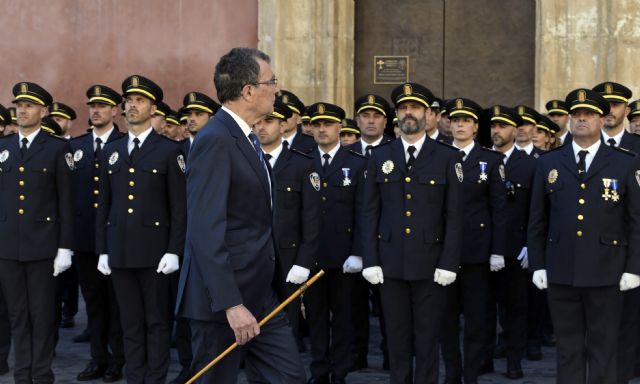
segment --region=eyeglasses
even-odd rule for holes
[[[257,82],[251,84],[253,85],[264,85],[277,86],[278,82],[277,78],[275,77],[274,77],[269,80],[261,82]]]

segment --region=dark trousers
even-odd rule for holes
[[[179,273],[177,272],[170,275],[170,296],[172,300],[170,309],[169,318],[171,319],[171,323],[174,327],[176,348],[178,356],[178,360],[183,369],[189,369],[192,363],[193,359],[191,340],[190,320],[186,318],[181,318],[175,317],[174,312],[178,288],[179,278]]]
[[[481,361],[484,356],[486,340],[487,303],[489,284],[489,264],[463,264],[457,275],[455,283],[447,287],[447,302],[443,321],[441,346],[445,369],[446,377],[452,379],[463,377],[465,382],[473,382],[477,379]],[[460,348],[460,314],[464,315],[464,332],[463,341],[464,361]]]
[[[125,374],[128,384],[139,383],[165,383],[169,362],[170,337],[170,321],[169,317],[170,295],[170,277],[161,273],[157,273],[155,268],[122,269],[112,268],[112,277],[120,312],[120,316],[124,339],[125,367]]]
[[[74,256],[74,262],[83,296],[86,303],[86,308],[88,323],[88,328],[90,332],[90,348],[92,360],[100,364],[111,364],[120,366],[124,365],[124,350],[122,329],[120,323],[120,315],[111,276],[105,276],[97,270],[98,255],[88,253],[76,252]]]
[[[384,312],[390,365],[390,384],[408,384],[412,383],[429,384],[437,384],[438,376],[438,335],[440,330],[442,310],[444,303],[444,288],[429,280],[410,281],[385,278],[384,282],[379,288],[383,312]],[[415,375],[413,365],[415,355]]]
[[[548,291],[549,304],[557,339],[557,384],[563,384],[567,383],[574,384],[584,383],[593,384],[607,384],[616,382],[616,354],[623,297],[618,286],[598,287],[576,287],[553,284],[549,284]]]
[[[47,260],[28,262],[22,262],[10,260],[0,260],[0,282],[3,292],[7,292],[6,299],[14,342],[15,360],[14,379],[16,384],[29,383],[54,383],[54,376],[51,366],[53,359],[56,327],[55,318],[56,281],[53,275],[53,260]]]
[[[639,328],[638,325],[640,306],[640,290],[638,288],[623,292],[623,306],[619,331],[618,347],[617,352],[617,383],[625,383],[632,379],[635,375],[635,366],[638,355],[637,354],[638,343],[637,336]]]
[[[489,273],[489,288],[487,300],[488,304],[486,328],[487,334],[484,356],[482,362],[487,363],[493,360],[494,351],[497,346],[505,347],[505,342],[506,334],[505,330],[507,327],[505,321],[506,317],[505,302],[506,291],[508,288],[505,281],[505,267],[502,271]],[[509,262],[505,257],[505,265]],[[500,327],[500,332],[497,331],[498,324]]]
[[[366,359],[368,354],[369,334],[369,315],[370,311],[369,304],[369,284],[360,273],[353,278],[352,297],[352,307],[353,341],[352,350],[353,358],[358,359]]]
[[[281,311],[261,328],[259,335],[243,346],[239,346],[197,380],[197,384],[233,384],[237,383],[240,362],[244,360],[245,364],[245,373],[249,383],[298,384],[303,384],[306,380],[302,362],[297,351],[297,347],[285,314]],[[235,335],[227,322],[205,322],[191,319],[190,323],[192,335],[193,360],[192,371],[195,374],[226,349],[235,342]],[[274,292],[271,299],[259,313],[252,313],[258,321],[267,316],[278,304],[276,297]]]
[[[313,377],[320,377],[332,374],[333,379],[344,379],[351,368],[352,327],[351,312],[351,290],[355,275],[343,273],[341,269],[325,269],[325,275],[305,292],[305,304],[310,331],[311,349],[311,360],[310,370]]]
[[[528,284],[529,300],[529,308],[527,322],[528,331],[527,332],[527,346],[530,347],[541,348],[544,336],[550,336],[553,332],[553,328],[550,321],[549,307],[548,304],[547,291],[538,289],[534,284]],[[529,274],[530,280],[533,274]]]
[[[0,362],[7,362],[9,356],[11,344],[11,325],[9,319],[7,304],[3,291],[0,284]]]
[[[59,275],[58,308],[62,317],[72,318],[78,313],[79,285],[77,271],[75,268],[70,268]]]
[[[505,258],[506,264],[504,270],[500,272],[504,280],[505,310],[505,329],[506,351],[508,362],[514,363],[518,363],[522,360],[527,340],[528,297],[528,290],[530,285],[533,285],[529,278],[529,274],[527,270],[522,268],[519,261],[515,258]]]

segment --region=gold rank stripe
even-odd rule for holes
[[[348,127],[343,127],[342,129],[341,127],[340,133],[347,132],[353,133],[356,134],[361,134],[359,133],[361,132],[356,129]]]
[[[604,115],[603,110],[595,106],[588,104],[584,104],[580,103],[582,104],[578,104],[571,106],[570,110],[572,111],[576,109],[583,108],[594,110],[602,115]]]
[[[72,120],[71,116],[63,112],[59,111],[55,111],[50,113],[51,116],[57,115],[67,119],[70,120]]]
[[[270,113],[270,116],[284,120],[285,120],[285,116],[275,111],[274,111]]]
[[[565,110],[561,109],[550,109],[549,111],[548,109],[548,114],[555,113],[557,113],[566,115],[569,113]]]
[[[210,113],[208,114],[213,114],[213,110],[210,109],[210,108],[197,104],[190,104],[185,107],[185,110],[194,109],[196,109],[204,111]]]
[[[537,125],[537,122],[533,118],[523,115],[521,117],[522,119],[527,121],[535,125]]]
[[[551,133],[551,130],[547,127],[543,125],[537,124],[536,126],[537,128],[545,130]]]
[[[470,111],[466,110],[455,110],[450,112],[449,111],[449,116],[450,120],[451,118],[461,114],[470,116],[477,120],[478,120],[478,116],[474,113]]]
[[[370,109],[374,109],[378,111],[384,115],[385,117],[387,116],[386,113],[383,108],[377,107],[379,106],[369,105],[365,105],[357,110],[356,114],[358,114],[364,110]]]
[[[336,117],[328,115],[318,115],[316,116],[311,117],[311,122],[313,122],[317,120],[326,119],[331,120],[342,123],[342,120]]]
[[[180,125],[180,123],[177,119],[176,121],[173,117],[167,117],[166,120],[169,123],[171,123],[175,125]]]
[[[628,99],[622,96],[610,94],[608,95],[603,95],[604,98],[608,100],[612,99],[614,100],[621,101],[625,103],[629,102],[628,101]]]
[[[430,108],[429,104],[424,100],[420,98],[412,96],[406,96],[402,97],[396,101],[396,105],[404,101],[411,100],[416,101],[424,105],[428,108]]]
[[[495,116],[491,118],[492,123],[494,121],[502,121],[514,126],[517,126],[516,122],[501,116]]]
[[[155,115],[166,116],[166,114],[162,111],[158,109],[157,109],[155,113]]]
[[[33,101],[34,101],[39,104],[44,106],[45,105],[44,101],[34,96],[23,94],[16,96],[16,100],[27,99]]]
[[[113,106],[114,106],[118,105],[113,101],[107,98],[98,96],[94,96],[89,99],[89,103],[103,101]]]
[[[41,126],[41,129],[46,132],[53,135],[56,133],[53,130],[48,127],[44,126]]]
[[[155,101],[156,99],[156,97],[151,93],[143,89],[137,88],[131,88],[126,91],[126,94],[133,93],[140,93],[146,96]]]
[[[301,111],[297,108],[291,105],[287,104],[288,108],[292,110],[294,112],[300,115],[301,113]]]

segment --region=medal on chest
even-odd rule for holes
[[[342,168],[343,180],[343,186],[347,186],[351,185],[350,172],[350,168]]]
[[[620,197],[618,191],[618,180],[616,179],[602,178],[604,189],[602,196],[605,201],[611,200],[611,201],[615,202],[619,201]]]
[[[486,172],[487,168],[487,164],[488,163],[480,161],[479,164],[480,170],[479,181],[486,181],[488,180],[488,176]]]

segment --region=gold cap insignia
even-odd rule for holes
[[[20,93],[24,94],[28,92],[28,84],[26,83],[21,83],[20,86]]]
[[[463,109],[464,105],[464,103],[462,99],[456,99],[456,109]]]
[[[558,108],[558,104],[557,100],[554,100],[552,103],[552,108],[556,109]]]
[[[10,109],[9,111],[12,118],[15,118],[16,117],[16,113],[15,109]]]
[[[520,105],[522,106],[518,106],[518,114],[520,115],[524,115],[525,111],[524,106]]]
[[[496,105],[497,106],[494,106],[493,110],[494,116],[499,116],[500,114],[500,106]]]
[[[190,102],[194,102],[196,101],[196,97],[195,93],[191,92],[189,95],[189,100]]]
[[[288,104],[289,100],[288,97],[289,96],[285,94],[285,95],[282,96],[282,101],[284,104]]]
[[[640,100],[639,100],[635,102],[636,106],[636,109],[639,110],[640,110]]]
[[[578,100],[579,102],[583,102],[586,101],[586,91],[584,90],[579,90],[577,96],[578,96]]]
[[[318,107],[318,113],[321,114],[325,113],[325,105],[323,104],[319,104]]]
[[[54,103],[53,106],[53,111],[57,111],[59,110],[59,106],[58,103]]]
[[[369,104],[375,104],[375,96],[373,95],[368,95],[368,99],[367,100]]]
[[[404,94],[407,95],[411,95],[412,93],[412,88],[411,84],[405,84],[404,87]]]
[[[101,93],[101,87],[99,86],[94,86],[94,95],[99,96]]]
[[[613,87],[611,83],[606,83],[604,87],[605,93],[608,94],[612,94],[613,92]]]
[[[131,85],[134,87],[138,87],[139,85],[139,78],[137,76],[133,76],[131,80]]]

